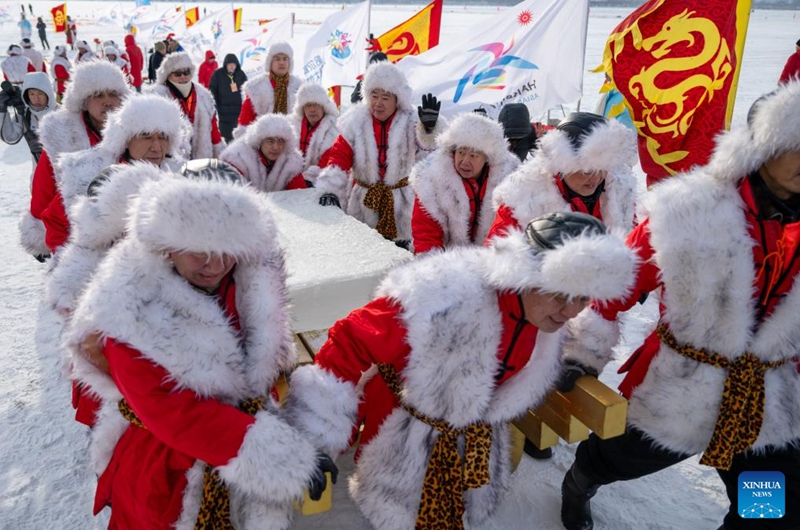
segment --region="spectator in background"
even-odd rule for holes
[[[78,54],[75,59],[76,64],[83,62],[87,62],[96,59],[97,55],[92,51],[90,46],[85,40],[77,41],[75,45],[78,51]]]
[[[779,79],[779,84],[787,83],[789,81],[793,78],[800,76],[800,40],[797,40],[795,47],[795,51],[788,59],[786,63]]]
[[[66,28],[66,41],[68,45],[70,45],[71,49],[74,50],[76,41],[77,27],[74,21],[72,21],[71,17],[67,15]]]
[[[23,12],[20,22],[18,22],[18,26],[20,29],[21,35],[21,39],[30,38],[32,33],[32,27],[30,22],[28,21]]]
[[[54,56],[51,62],[51,73],[55,82],[56,100],[60,104],[63,98],[67,82],[69,82],[72,66],[67,56],[67,51],[65,46],[61,45],[57,45],[54,50]]]
[[[165,43],[167,47],[166,51],[169,55],[169,53],[181,52],[185,51],[177,40],[174,39],[174,34],[169,34],[166,38]]]
[[[23,49],[22,54],[33,64],[35,71],[47,73],[46,65],[43,57],[41,53],[33,48],[33,42],[29,39],[23,39],[21,43]]]
[[[218,115],[220,132],[229,144],[233,139],[233,130],[236,126],[242,107],[242,93],[241,88],[248,78],[243,71],[235,54],[227,54],[224,59],[223,66],[215,71],[211,76],[208,87],[215,101]]]
[[[213,73],[219,68],[213,51],[207,50],[205,53],[205,61],[200,65],[198,73],[198,81],[204,88],[209,88],[210,81]]]
[[[112,46],[106,46],[104,49],[104,57],[110,62],[120,68],[129,84],[131,79],[129,69],[129,63],[123,58],[116,47]]]
[[[154,45],[154,50],[149,58],[148,71],[148,77],[151,83],[155,83],[157,78],[156,73],[167,52],[167,45],[162,41],[157,41]]]
[[[2,141],[13,145],[18,142],[20,138],[25,138],[33,159],[34,169],[42,152],[42,146],[38,137],[39,125],[44,116],[58,107],[47,73],[39,72],[25,74],[23,85],[19,91],[19,100],[3,91],[0,97],[4,100],[0,105],[0,114],[2,114]],[[50,253],[36,251],[34,255]],[[23,246],[27,247],[23,239]],[[10,133],[9,137],[5,133]]]
[[[36,70],[28,58],[24,56],[22,48],[15,44],[11,44],[8,49],[8,58],[4,60],[0,66],[2,70],[4,79],[10,82],[14,85],[22,85],[24,78],[27,72],[35,72]]]
[[[37,27],[38,35],[40,39],[43,49],[51,50],[47,38],[46,29],[46,25],[43,20],[42,17],[38,17],[36,27]]]
[[[131,83],[137,92],[141,93],[143,62],[143,55],[141,50],[137,44],[136,44],[134,36],[129,34],[125,36],[124,42],[129,62],[129,74],[131,78]]]

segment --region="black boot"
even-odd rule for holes
[[[590,500],[597,492],[599,485],[595,484],[587,477],[577,470],[575,463],[566,474],[562,486],[562,498],[561,517],[563,526],[568,530],[593,530],[593,521],[591,511]]]
[[[553,454],[552,448],[540,449],[533,443],[530,440],[526,439],[524,445],[524,453],[533,458],[539,460],[544,460],[552,458]]]

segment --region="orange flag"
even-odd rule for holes
[[[234,11],[234,31],[237,32],[241,31],[242,17],[242,12],[243,8],[235,8]]]
[[[65,32],[67,27],[66,16],[67,16],[66,9],[66,2],[51,9],[51,12],[56,33]]]
[[[185,15],[185,21],[187,29],[196,23],[199,19],[199,7],[194,7],[184,11]]]
[[[730,126],[752,0],[649,0],[618,25],[607,40],[603,63],[598,70],[606,73],[624,98],[638,133],[640,161],[649,185],[696,165],[706,165],[711,155],[716,134]]]
[[[373,40],[373,51],[384,51],[391,62],[396,62],[408,55],[416,55],[424,52],[438,45],[440,31],[443,0],[436,0],[405,21]]]
[[[258,19],[258,25],[265,25],[274,20],[277,20],[274,18],[272,19]]]

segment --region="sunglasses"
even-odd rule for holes
[[[188,76],[192,73],[190,69],[184,69],[182,70],[178,70],[174,71],[169,75],[177,77]]]

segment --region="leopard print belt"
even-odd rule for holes
[[[743,452],[752,447],[758,437],[764,418],[765,396],[765,374],[767,370],[775,368],[787,363],[790,359],[768,362],[761,361],[754,354],[746,353],[732,361],[718,354],[679,343],[664,322],[658,324],[657,334],[661,341],[682,356],[704,364],[708,364],[728,371],[717,421],[710,441],[699,463],[719,469],[729,470],[735,454]]]
[[[212,465],[206,464],[204,471],[203,490],[202,500],[194,528],[196,530],[236,530],[231,522],[230,497],[229,489],[221,480],[217,471],[213,470]],[[261,397],[246,400],[240,403],[238,409],[253,416],[260,411],[265,410],[267,398]],[[132,424],[143,429],[147,428],[130,407],[125,399],[118,401],[118,407],[123,417]]]
[[[463,493],[468,489],[478,488],[489,483],[490,479],[489,463],[492,438],[492,430],[490,425],[482,423],[473,424],[463,428],[454,428],[446,421],[430,418],[405,403],[402,398],[403,383],[392,365],[381,363],[376,366],[382,378],[405,411],[415,418],[439,432],[430,456],[423,484],[419,508],[415,525],[415,530],[464,530],[463,518],[464,510]],[[463,462],[458,450],[458,438],[462,434],[465,439],[465,452]]]
[[[366,183],[356,179],[353,181],[359,186],[367,189],[363,202],[364,206],[378,213],[379,218],[375,229],[386,239],[393,240],[397,238],[397,232],[394,208],[394,200],[393,191],[407,186],[409,181],[407,176],[390,187],[381,181],[372,184]]]

